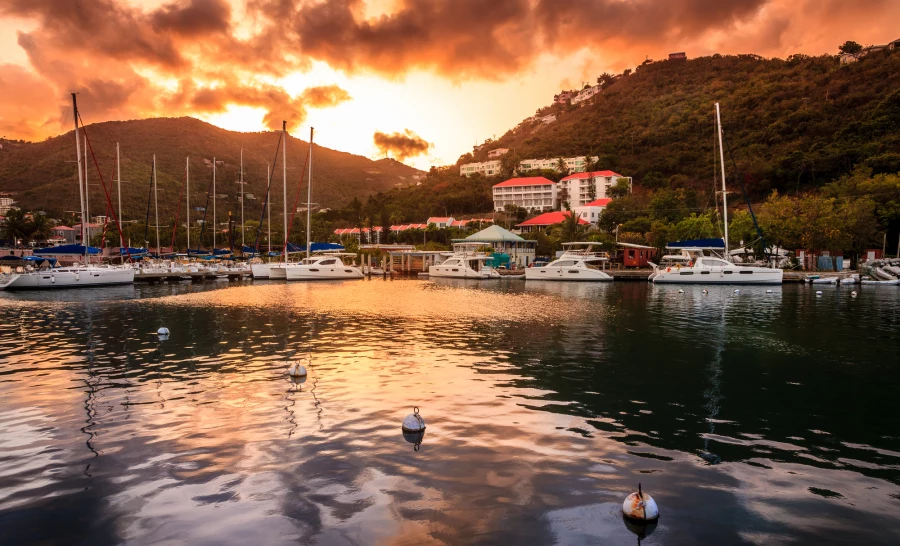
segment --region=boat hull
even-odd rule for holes
[[[697,270],[689,268],[681,268],[668,271],[660,270],[649,279],[654,283],[665,284],[731,284],[735,285],[764,284],[775,284],[779,285],[783,283],[783,271],[779,269],[757,268],[732,268],[721,270]]]
[[[333,267],[329,266],[313,265],[310,266],[302,265],[283,267],[286,275],[286,280],[291,281],[339,280],[361,279],[365,277],[357,267],[353,266],[340,265]]]
[[[254,279],[268,279],[270,276],[270,264],[266,263],[260,263],[256,264],[251,264],[251,274]]]
[[[135,272],[132,267],[92,268],[67,268],[57,271],[40,271],[11,275],[4,284],[0,285],[0,289],[11,290],[60,289],[104,286],[133,283]]]
[[[288,268],[283,264],[273,264],[268,269],[269,273],[268,278],[272,280],[286,280],[287,278],[286,269]]]
[[[605,282],[613,280],[612,276],[602,271],[588,268],[578,267],[533,267],[525,269],[525,277],[526,281],[560,281],[583,282]]]
[[[428,276],[432,278],[458,278],[484,280],[500,278],[500,274],[492,269],[485,269],[481,271],[477,271],[468,267],[463,267],[458,265],[452,266],[432,265],[428,270]]]

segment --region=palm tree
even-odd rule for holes
[[[580,222],[580,217],[571,210],[567,208],[562,226],[562,232],[561,234],[564,242],[574,242],[578,240],[583,231]]]
[[[28,227],[30,239],[45,240],[49,238],[52,232],[54,226],[46,216],[39,213],[38,215],[34,216]]]
[[[5,219],[4,228],[6,238],[12,241],[14,246],[18,245],[18,240],[21,239],[23,243],[27,240],[29,233],[29,223],[25,217],[24,213],[19,209],[10,209]]]

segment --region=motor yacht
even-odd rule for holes
[[[455,243],[453,251],[446,260],[438,264],[433,265],[428,268],[428,277],[483,279],[499,279],[501,276],[499,272],[486,262],[491,261],[491,256],[478,251],[478,248],[485,247],[484,243]]]
[[[357,266],[345,264],[342,258],[355,257],[354,253],[329,252],[307,258],[298,263],[280,264],[288,281],[302,280],[306,281],[319,280],[360,279],[364,277],[362,272]]]
[[[570,243],[563,243],[564,251],[560,257],[542,266],[525,268],[525,280],[570,281],[610,281],[614,279],[605,271],[609,261],[608,253],[602,252],[595,252],[594,248],[599,244],[592,242],[574,242]]]

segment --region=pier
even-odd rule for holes
[[[170,272],[164,271],[152,272],[136,272],[134,278],[135,282],[155,283],[166,282],[180,282],[189,280],[193,282],[202,282],[206,280],[214,280],[225,276],[229,281],[240,280],[251,276],[251,271],[248,267],[247,269],[232,270],[221,272],[198,271],[196,272]]]

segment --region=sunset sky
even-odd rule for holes
[[[285,118],[293,135],[306,139],[313,124],[320,145],[376,158],[388,153],[420,168],[453,162],[475,143],[502,133],[552,100],[553,93],[594,81],[604,70],[615,74],[648,58],[659,59],[674,51],[686,51],[690,58],[710,54],[752,53],[782,58],[793,53],[836,54],[837,46],[850,38],[866,45],[900,39],[900,0],[348,0],[320,1],[292,0],[3,0],[0,4],[0,136],[33,140],[68,131],[69,91],[80,91],[79,107],[86,122],[189,115],[235,131],[278,129]]]

